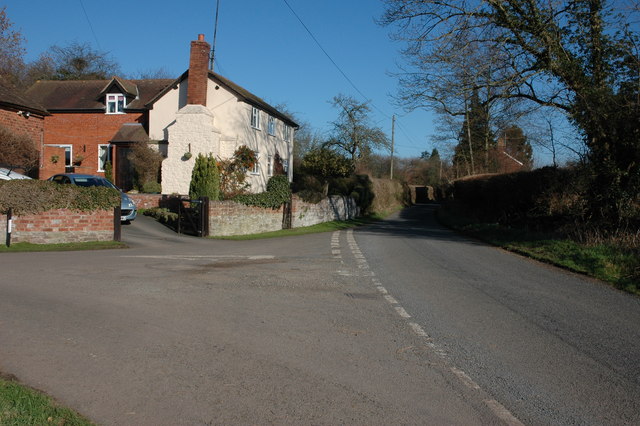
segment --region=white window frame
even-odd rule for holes
[[[275,119],[273,116],[269,116],[268,119],[268,134],[272,136],[275,136],[276,124]]]
[[[283,159],[283,171],[286,173],[288,173],[289,169],[289,160],[287,159]]]
[[[111,161],[111,153],[110,144],[99,144],[98,147],[98,162],[97,160],[98,166],[98,172],[105,172],[104,165],[105,167],[106,163]],[[102,149],[106,149],[106,158],[104,162],[101,161],[101,151]]]
[[[273,175],[274,165],[273,157],[272,155],[268,155],[267,160],[267,176],[271,176]]]
[[[259,175],[260,173],[260,156],[258,151],[255,151],[255,156],[256,160],[254,164],[252,170],[251,168],[250,174],[255,175]]]
[[[261,129],[260,124],[260,111],[257,107],[252,107],[251,118],[251,127],[252,127],[259,130]]]
[[[290,143],[292,131],[292,127],[288,125],[285,124],[284,127],[284,140]]]
[[[121,93],[110,93],[106,95],[106,114],[124,114],[124,108],[126,108],[126,97]],[[113,111],[112,113],[110,106],[113,105]]]
[[[65,163],[65,167],[69,167],[73,166],[73,145],[69,144],[47,144],[44,146],[63,148],[65,148],[65,157],[64,159]],[[67,157],[67,153],[68,151],[69,155]]]

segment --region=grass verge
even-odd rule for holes
[[[526,230],[504,227],[497,224],[479,223],[451,208],[443,207],[438,210],[438,218],[443,224],[463,233],[500,247],[540,261],[562,267],[571,271],[587,275],[609,283],[619,289],[633,294],[640,295],[640,258],[636,252],[606,243],[589,245],[579,243],[575,241],[555,235],[532,232]]]
[[[285,229],[271,232],[256,234],[229,236],[220,236],[208,237],[213,239],[234,240],[251,240],[303,235],[315,233],[329,232],[346,229],[369,224],[382,219],[381,215],[372,215],[345,221],[336,221],[326,222],[310,226],[290,229]]]
[[[63,425],[68,426],[93,425],[91,422],[72,410],[60,406],[48,396],[38,391],[29,388],[18,383],[14,378],[0,374],[0,425]]]
[[[11,252],[32,252],[55,251],[69,251],[92,250],[117,249],[125,248],[128,246],[122,242],[112,241],[97,241],[95,242],[81,242],[71,243],[49,244],[16,243],[8,247],[5,245],[0,245],[0,253]]]

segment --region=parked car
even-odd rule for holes
[[[31,179],[31,178],[25,175],[16,172],[10,169],[4,168],[0,168],[0,180],[4,180],[25,179]]]
[[[106,187],[115,189],[119,191],[121,195],[121,222],[129,222],[135,219],[137,215],[137,206],[130,197],[104,177],[84,174],[66,173],[64,174],[57,174],[51,177],[47,180],[61,184],[72,184],[84,187]]]

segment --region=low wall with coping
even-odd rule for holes
[[[114,211],[101,210],[90,212],[82,212],[65,209],[57,209],[37,214],[13,216],[12,221],[11,243],[26,242],[37,244],[46,244],[95,241],[110,241],[114,239]],[[6,237],[7,227],[7,215],[0,215],[0,235]],[[6,239],[2,238],[0,244],[4,244]]]
[[[249,206],[231,201],[211,201],[209,211],[209,231],[211,236],[219,236],[242,235],[275,231],[283,229],[284,213],[284,208],[273,209]],[[354,200],[347,197],[334,196],[323,200],[317,204],[307,203],[294,196],[292,202],[291,219],[292,227],[303,227],[329,221],[353,219],[359,215],[359,210]]]

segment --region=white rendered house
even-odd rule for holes
[[[206,154],[212,153],[214,157],[222,159],[230,158],[238,147],[245,145],[257,153],[258,161],[254,169],[248,171],[248,181],[251,185],[250,192],[263,192],[274,170],[276,155],[280,158],[291,182],[293,174],[292,161],[294,132],[298,125],[285,115],[256,96],[234,83],[208,69],[210,46],[200,34],[197,41],[191,41],[190,69],[162,91],[147,104],[149,117],[149,140],[161,141],[160,149],[166,157],[162,164],[162,191],[166,194],[187,194],[195,159],[199,153]]]

